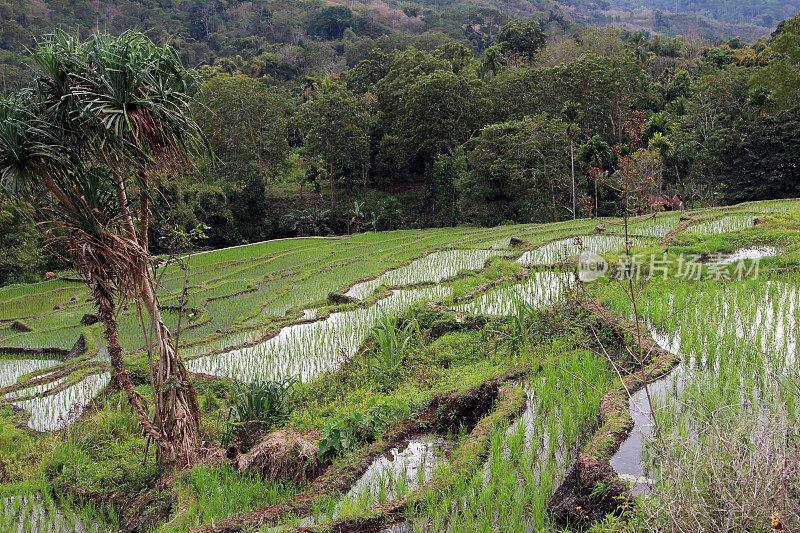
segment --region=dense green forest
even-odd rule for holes
[[[34,68],[27,63],[25,48],[56,22],[86,15],[76,27],[87,32],[90,25],[115,33],[131,28],[145,29],[156,42],[171,42],[185,65],[196,66],[203,81],[194,112],[213,149],[213,156],[195,161],[191,171],[159,176],[161,193],[154,208],[158,226],[149,236],[153,250],[163,251],[162,236],[175,227],[209,226],[205,247],[220,247],[286,236],[470,224],[488,226],[619,214],[618,174],[622,165],[634,165],[650,189],[642,193],[642,210],[676,206],[679,199],[690,207],[800,195],[797,171],[800,113],[795,107],[800,85],[800,16],[781,23],[772,35],[750,43],[738,38],[709,40],[694,36],[670,37],[581,25],[553,11],[537,18],[513,18],[496,8],[396,7],[379,17],[365,6],[282,4],[280,10],[267,3],[166,3],[146,7],[132,0],[107,9],[100,3],[4,4],[3,11],[4,76],[7,90],[25,85]],[[38,244],[20,236],[37,232],[4,205],[0,279],[3,283],[38,278],[48,267]]]

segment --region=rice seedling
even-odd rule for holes
[[[527,280],[515,285],[485,292],[470,302],[454,306],[453,309],[481,315],[495,315],[506,316],[512,313],[516,306],[514,300],[519,300],[535,308],[539,308],[553,305],[557,303],[563,298],[574,281],[574,275],[570,273],[562,273],[546,271],[533,273]]]
[[[249,511],[261,507],[278,504],[299,493],[304,487],[283,481],[266,481],[256,473],[240,473],[232,466],[213,467],[203,464],[193,467],[188,477],[188,487],[196,499],[183,522],[185,527],[176,529],[186,531],[203,524],[225,518],[233,514]]]
[[[656,218],[648,217],[642,220],[632,222],[629,226],[629,232],[632,234],[649,237],[661,237],[677,228],[680,222],[678,214],[672,215],[661,215]],[[616,229],[619,225],[611,223],[610,227]]]
[[[711,235],[732,232],[752,227],[752,216],[748,215],[730,215],[716,219],[694,224],[687,229],[687,232],[698,233],[705,235]]]
[[[348,297],[362,300],[373,293],[381,283],[380,278],[375,279],[353,285],[349,290],[344,293]]]
[[[527,224],[494,228],[446,228],[358,234],[344,238],[286,239],[194,254],[190,257],[189,295],[195,316],[186,321],[180,342],[193,345],[182,353],[188,358],[196,358],[193,368],[250,380],[256,377],[275,379],[301,373],[304,380],[336,366],[355,351],[384,312],[399,311],[420,300],[445,298],[449,289],[436,287],[425,291],[399,291],[371,308],[336,314],[307,327],[289,326],[274,339],[255,347],[216,356],[205,355],[260,340],[266,328],[291,312],[303,309],[303,318],[313,319],[312,310],[306,308],[324,300],[330,292],[350,287],[346,295],[359,299],[367,298],[379,286],[404,286],[421,283],[439,283],[465,270],[482,269],[487,259],[503,255],[513,237],[544,245],[523,255],[522,264],[545,264],[568,258],[580,249],[571,236],[585,233],[582,246],[600,253],[621,248],[619,235],[588,235],[599,224],[613,230],[619,219],[585,219],[547,224]],[[97,325],[86,329],[78,323],[83,315],[93,312],[85,300],[88,288],[79,283],[57,279],[35,284],[0,288],[0,336],[3,346],[70,349],[82,331],[97,336]],[[514,293],[533,305],[546,305],[561,298],[562,286],[540,273],[527,284],[492,291],[459,308],[476,314],[509,314]],[[754,213],[774,213],[798,208],[800,200],[761,202],[703,210],[704,216],[725,216],[693,225],[690,230],[711,233],[748,227]],[[631,218],[631,232],[641,237],[659,237],[676,227],[679,213]],[[143,349],[141,328],[135,309],[121,310],[118,332],[127,352]],[[171,305],[183,284],[183,272],[176,263],[161,265],[164,274],[158,291],[163,305]],[[0,383],[8,384],[39,368],[39,363],[14,362],[0,370]],[[28,317],[34,332],[13,332],[7,327],[8,321]],[[165,309],[164,314],[173,328],[177,322],[177,314]]]
[[[588,250],[600,254],[623,249],[625,245],[625,237],[617,236],[603,236],[595,235],[561,240],[552,242],[523,254],[517,261],[523,264],[530,265],[545,265],[568,261],[583,250]],[[634,238],[633,245],[639,245],[642,241]]]
[[[112,507],[98,507],[91,502],[81,502],[80,507],[64,493],[59,500],[54,499],[44,490],[34,490],[38,487],[27,487],[13,488],[0,492],[0,530],[18,533],[110,533],[118,530],[116,513]]]
[[[741,205],[743,208],[761,213],[776,213],[800,210],[800,200],[779,200],[775,201],[754,202]]]
[[[414,261],[409,265],[390,271],[378,278],[382,284],[388,286],[402,286],[428,282],[437,283],[454,276],[463,270],[475,270],[482,269],[486,261],[491,257],[498,255],[498,252],[489,250],[451,250],[447,251],[436,252]]]
[[[748,279],[724,284],[709,282],[670,286],[665,296],[663,287],[644,290],[639,307],[659,343],[672,352],[685,354],[685,360],[668,378],[654,385],[656,396],[656,419],[664,434],[678,442],[695,442],[708,429],[708,413],[726,412],[741,422],[752,418],[754,412],[770,406],[764,403],[771,386],[797,374],[796,350],[800,334],[800,287],[795,280]],[[663,448],[647,449],[656,445],[647,429],[648,420],[639,420],[640,431],[630,444],[626,442],[612,463],[625,474],[635,477],[648,471],[655,491],[670,490],[661,483],[670,481],[658,464],[663,464]],[[779,389],[779,399],[795,404],[793,387]],[[614,299],[622,312],[630,312],[628,306]],[[635,395],[630,401],[633,408],[638,401]]]

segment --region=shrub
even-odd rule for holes
[[[394,421],[409,415],[411,410],[408,403],[400,400],[389,401],[385,399],[379,403],[373,398],[368,404],[369,410],[339,416],[334,419],[323,428],[317,454],[320,461],[324,461],[354,446],[373,438],[379,433],[383,431]]]
[[[698,409],[684,415],[694,423],[689,436],[669,433],[663,446],[657,446],[654,455],[657,497],[648,499],[641,511],[645,531],[760,531],[775,530],[796,531],[800,523],[800,502],[798,498],[797,479],[800,472],[800,428],[797,423],[795,407],[786,402],[772,385],[767,385],[752,405],[716,405],[704,411],[704,401],[696,400]],[[790,395],[796,396],[796,388]]]

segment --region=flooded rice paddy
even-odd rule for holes
[[[686,232],[698,233],[708,235],[727,233],[752,227],[754,218],[750,215],[729,215],[720,218],[691,225]]]
[[[13,403],[18,407],[29,412],[31,416],[28,422],[29,427],[37,431],[51,431],[59,429],[71,422],[81,414],[84,406],[102,390],[108,383],[110,379],[110,373],[92,374],[91,376],[52,395],[37,397]],[[33,389],[25,389],[25,394],[35,394],[40,392]],[[52,383],[45,386],[51,389],[56,383]]]
[[[338,503],[334,512],[334,517],[346,515],[358,510],[396,500],[427,483],[432,479],[437,469],[448,462],[449,456],[454,447],[454,443],[443,436],[432,434],[415,437],[392,449],[375,460],[364,474]]]
[[[51,367],[59,363],[58,361],[46,359],[35,359],[9,358],[7,359],[0,359],[0,388],[8,386],[17,382],[20,377],[27,375],[33,372]]]
[[[757,246],[755,247],[750,247],[737,250],[720,261],[720,264],[730,264],[737,263],[744,260],[751,260],[777,256],[779,252],[777,248],[773,246]]]
[[[782,376],[798,372],[797,348],[800,337],[800,285],[783,281],[750,279],[741,282],[705,283],[700,290],[681,287],[667,295],[647,292],[638,305],[644,317],[650,324],[650,330],[655,341],[667,351],[683,355],[682,363],[669,375],[649,386],[658,423],[666,434],[686,436],[702,434],[703,430],[687,413],[712,397],[730,408],[752,409],[757,407],[760,392],[770,383],[779,382]],[[632,482],[634,491],[648,493],[652,488],[651,471],[648,465],[648,443],[653,437],[652,413],[644,389],[630,397],[630,408],[635,424],[633,432],[612,459],[611,464],[623,478]]]
[[[452,277],[464,270],[478,270],[483,269],[486,262],[489,258],[499,255],[497,251],[489,250],[450,250],[435,252],[413,261],[408,265],[389,271],[374,279],[355,284],[343,294],[349,297],[362,300],[373,293],[379,285],[390,286],[403,286],[424,283],[438,283],[445,279]]]
[[[354,355],[379,319],[385,315],[403,312],[414,304],[422,301],[442,299],[450,294],[448,289],[438,286],[430,288],[399,290],[369,307],[332,314],[325,319],[310,323],[293,325],[284,328],[274,337],[253,347],[238,349],[226,353],[200,357],[186,363],[190,371],[218,375],[248,381],[256,379],[278,379],[298,374],[305,381],[312,379],[323,372],[333,369]]]
[[[574,282],[574,274],[558,272],[543,271],[533,273],[529,278],[522,282],[511,286],[488,291],[476,297],[473,301],[453,307],[454,310],[483,315],[509,315],[516,307],[520,300],[535,308],[539,308],[554,305],[561,301]]]
[[[600,254],[625,249],[625,238],[621,236],[614,236],[596,235],[594,236],[576,237],[555,241],[524,253],[517,261],[523,264],[528,265],[546,265],[570,261],[574,256],[578,255],[581,251],[586,250]],[[642,242],[638,239],[631,239],[631,245],[637,245]]]

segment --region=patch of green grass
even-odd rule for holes
[[[178,515],[172,516],[168,524],[158,529],[163,532],[181,532],[193,529],[197,523],[203,524],[218,521],[231,515],[277,504],[290,498],[304,490],[307,487],[283,481],[273,481],[265,480],[256,472],[242,474],[229,464],[216,467],[200,464],[193,467],[182,479],[177,489],[179,496]]]

